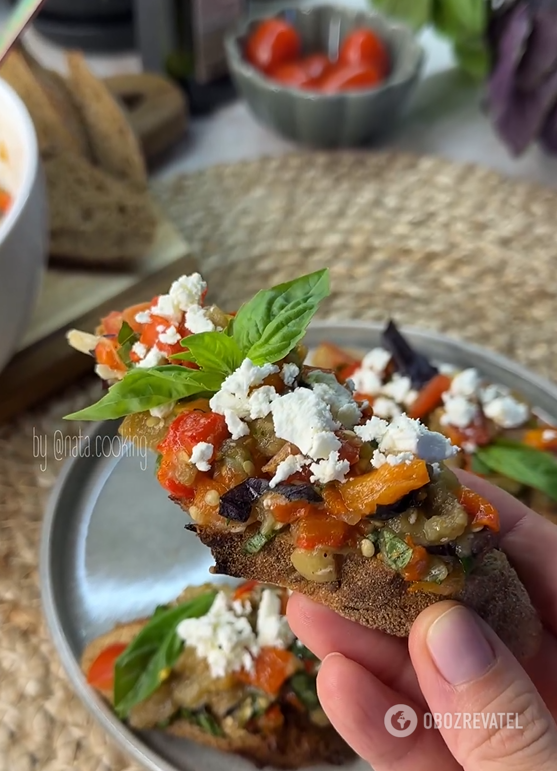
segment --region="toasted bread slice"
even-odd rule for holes
[[[51,152],[44,155],[44,165],[48,184],[51,228],[51,256],[60,259],[92,265],[118,267],[134,263],[149,253],[158,221],[148,194],[131,189],[91,164],[83,157],[67,152]]]
[[[292,545],[287,534],[280,533],[257,554],[249,554],[244,551],[244,544],[252,533],[234,533],[193,525],[189,525],[204,544],[210,547],[216,564],[212,572],[278,585],[300,592],[329,607],[344,617],[395,636],[407,636],[414,621],[423,609],[447,597],[429,593],[409,591],[409,586],[402,578],[377,558],[365,558],[359,552],[347,554],[343,559],[338,582],[323,584],[309,581],[296,571],[291,562]],[[477,612],[496,632],[518,658],[527,658],[536,652],[540,643],[541,623],[525,589],[503,552],[493,549],[486,554],[474,572],[467,577],[464,590],[450,598],[462,602]]]
[[[72,52],[67,55],[69,70],[68,83],[83,120],[86,127],[95,161],[102,169],[119,181],[127,182],[137,189],[144,190],[147,186],[147,176],[144,159],[137,139],[123,111],[102,80],[96,78],[89,69],[82,54],[77,52]]]
[[[50,148],[71,149],[79,152],[79,146],[77,141],[65,124],[62,116],[49,99],[45,91],[20,50],[14,49],[0,67],[0,76],[10,84],[25,104],[35,127],[40,151]]]
[[[353,753],[332,727],[318,727],[297,712],[286,715],[286,724],[278,737],[267,737],[240,730],[232,737],[214,736],[204,731],[198,726],[183,719],[177,720],[164,730],[169,733],[224,752],[237,754],[247,758],[259,766],[273,766],[278,768],[293,769],[322,762],[338,765],[353,757]],[[87,674],[92,664],[102,651],[109,646],[116,643],[129,644],[137,635],[145,625],[146,619],[116,626],[113,630],[89,643],[82,654],[81,665],[82,671]],[[103,695],[110,701],[110,694]]]

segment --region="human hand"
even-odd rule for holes
[[[349,621],[302,595],[294,594],[289,601],[288,616],[292,631],[322,662],[317,682],[320,701],[335,728],[360,756],[370,763],[375,771],[457,771],[556,771],[557,763],[557,526],[543,519],[508,494],[477,477],[465,475],[467,485],[495,504],[501,516],[501,546],[518,572],[540,614],[544,627],[539,654],[521,665],[491,629],[472,612],[455,602],[442,601],[424,610],[413,625],[409,639],[395,638]],[[393,736],[385,730],[385,713],[399,703],[413,708],[419,717],[416,730],[406,738]],[[453,715],[457,713],[479,714],[478,725],[430,730],[423,725],[425,712]],[[507,713],[496,719],[497,727],[492,727],[495,713]]]

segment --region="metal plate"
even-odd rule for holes
[[[45,615],[56,647],[72,683],[86,706],[121,748],[150,771],[248,771],[253,768],[248,762],[157,733],[134,734],[119,722],[84,681],[78,662],[85,643],[120,622],[150,614],[156,605],[174,599],[185,586],[215,579],[207,573],[212,561],[209,551],[184,529],[183,512],[169,500],[154,478],[154,459],[119,443],[116,422],[97,424],[81,443],[81,455],[67,464],[57,484],[45,516],[41,550],[41,577]],[[557,421],[557,388],[508,360],[481,349],[428,332],[407,330],[409,341],[432,359],[461,366],[475,366],[494,382],[506,384]],[[368,323],[323,323],[313,324],[306,339],[310,347],[326,339],[345,347],[367,349],[379,344],[380,325]],[[362,760],[350,766],[353,771],[370,769]]]

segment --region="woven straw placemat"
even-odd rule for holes
[[[402,323],[426,326],[491,347],[517,359],[544,375],[557,378],[555,239],[557,193],[504,180],[493,173],[478,168],[456,166],[442,160],[394,154],[339,154],[303,154],[213,169],[156,185],[156,191],[165,209],[187,237],[210,284],[212,299],[231,309],[262,287],[326,265],[332,270],[333,295],[324,305],[323,316],[385,319],[390,313]],[[71,691],[45,630],[40,608],[37,556],[43,506],[60,466],[51,459],[45,472],[36,455],[36,437],[75,429],[61,420],[63,415],[90,401],[99,384],[88,381],[0,430],[0,771],[108,771],[137,770],[110,744]]]

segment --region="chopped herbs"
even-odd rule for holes
[[[316,683],[316,679],[308,674],[303,672],[299,672],[292,676],[289,683],[293,691],[305,707],[310,711],[319,707],[320,705],[317,694]]]
[[[277,530],[273,530],[265,534],[260,531],[247,540],[244,546],[244,551],[249,554],[256,554],[263,549],[265,545],[271,541],[276,535],[278,531]]]
[[[386,564],[394,570],[398,571],[404,569],[411,559],[413,551],[411,547],[406,544],[405,541],[388,528],[384,527],[380,532],[378,541],[381,554]]]

